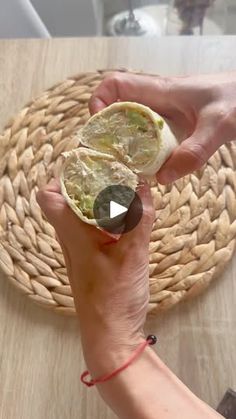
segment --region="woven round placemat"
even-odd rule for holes
[[[61,152],[77,147],[78,143],[73,135],[89,116],[87,104],[91,93],[107,72],[99,71],[92,73],[80,74],[60,83],[44,93],[29,104],[9,123],[0,139],[0,238],[0,266],[11,282],[31,299],[44,306],[66,313],[74,313],[74,302],[67,276],[63,256],[53,228],[44,218],[36,201],[36,192],[58,173],[62,161]],[[234,142],[220,148],[203,169],[174,183],[170,186],[157,186],[152,188],[156,214],[150,245],[150,311],[156,312],[170,307],[187,297],[194,296],[209,285],[230,259],[235,246],[236,230],[236,144]]]

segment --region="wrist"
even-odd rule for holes
[[[124,344],[124,343],[117,345],[116,347],[111,344],[103,345],[105,346],[99,344],[97,347],[92,349],[92,351],[84,349],[84,355],[86,364],[90,374],[93,379],[96,379],[112,373],[123,366],[130,359],[140,346],[141,344],[145,343],[145,339],[140,337],[140,339],[136,339],[135,341]]]
[[[118,368],[125,363],[141,343],[145,341],[144,333],[142,330],[133,332],[129,326],[125,327],[122,327],[121,322],[111,323],[107,320],[105,320],[101,323],[90,321],[87,318],[83,320],[80,316],[80,327],[83,352],[87,367],[92,377],[95,378],[102,375],[107,374]]]

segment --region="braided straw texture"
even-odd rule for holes
[[[75,313],[73,298],[67,276],[63,255],[54,230],[44,217],[36,201],[36,191],[58,174],[62,161],[61,153],[78,146],[77,139],[72,136],[76,131],[89,117],[87,103],[92,92],[107,72],[94,73],[82,74],[62,82],[44,93],[28,105],[9,123],[0,139],[0,227],[0,267],[14,285],[30,298],[43,306],[68,314]],[[194,296],[209,285],[230,259],[234,251],[236,232],[236,144],[232,143],[226,146],[222,146],[203,169],[168,186],[159,185],[152,188],[156,215],[150,245],[150,311],[155,313],[163,309],[169,308],[185,298]]]

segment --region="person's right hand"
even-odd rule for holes
[[[200,168],[223,143],[236,139],[236,73],[179,77],[165,77],[137,75],[120,72],[115,72],[104,79],[92,95],[89,106],[91,115],[116,101],[135,101],[148,106],[167,119],[177,136],[182,142],[174,151],[170,157],[157,174],[157,180],[161,183],[165,184],[173,181]]]

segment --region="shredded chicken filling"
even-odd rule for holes
[[[94,202],[100,191],[111,185],[125,185],[135,190],[137,185],[137,176],[134,174],[126,167],[119,162],[106,160],[99,156],[92,156],[85,153],[80,153],[79,158],[75,155],[64,169],[64,183],[68,196],[87,218],[92,219],[94,218],[93,211]]]

